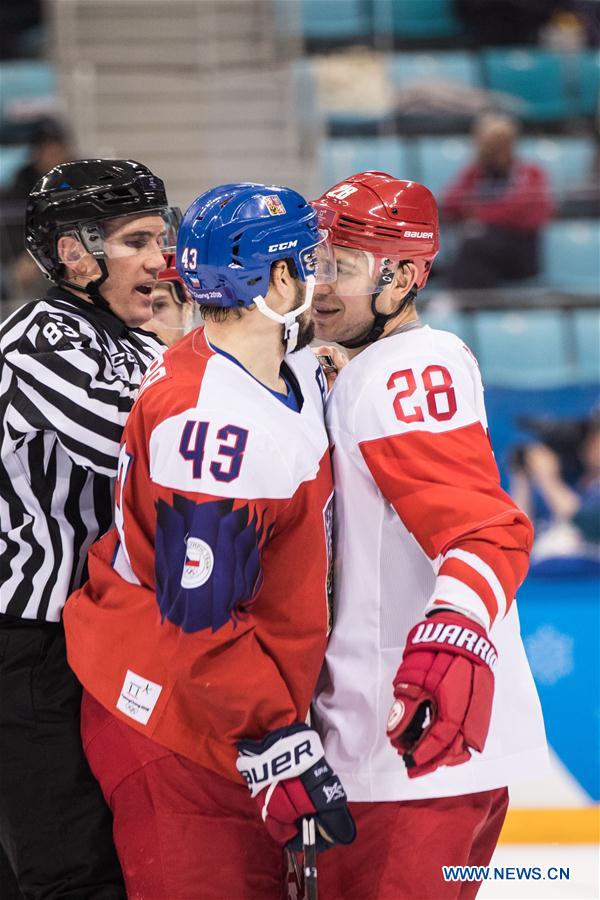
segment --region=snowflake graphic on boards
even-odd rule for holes
[[[534,676],[537,682],[544,685],[552,685],[573,672],[574,668],[574,639],[569,635],[559,631],[551,625],[545,625],[540,627],[524,641],[529,662]]]

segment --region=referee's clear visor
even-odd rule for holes
[[[79,240],[85,250],[96,257],[111,259],[133,256],[137,254],[156,250],[162,254],[175,251],[179,224],[181,220],[181,212],[176,206],[154,210],[150,210],[130,216],[125,216],[82,224],[70,235]]]
[[[350,296],[378,294],[394,281],[395,274],[400,264],[400,258],[393,258],[342,246],[334,245],[334,251],[336,259],[337,279],[335,291],[339,296]]]

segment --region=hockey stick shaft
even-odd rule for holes
[[[304,893],[303,880],[303,874],[294,850],[288,849],[286,851],[288,873],[287,882],[287,900],[303,900]]]
[[[303,861],[304,883],[304,892],[305,900],[318,900],[317,866],[316,849],[316,840],[315,821],[313,817],[304,817],[302,822],[303,836]]]

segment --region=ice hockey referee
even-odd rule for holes
[[[81,160],[57,166],[38,182],[29,197],[26,215],[26,243],[29,251],[52,284],[44,298],[30,302],[13,313],[0,328],[0,692],[0,841],[23,893],[28,898],[71,896],[110,900],[126,896],[112,840],[110,814],[83,755],[79,731],[80,687],[67,665],[61,615],[67,596],[85,580],[87,548],[111,526],[113,493],[122,428],[146,368],[160,351],[160,342],[140,328],[152,317],[151,288],[164,265],[163,252],[172,249],[180,211],[169,207],[163,183],[144,166],[131,160]]]

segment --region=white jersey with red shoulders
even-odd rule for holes
[[[199,328],[164,354],[149,370],[125,429],[116,491],[115,530],[93,547],[89,557],[90,580],[68,601],[65,616],[69,661],[84,687],[113,714],[160,743],[233,780],[241,780],[235,766],[237,740],[263,738],[267,731],[305,719],[323,660],[328,625],[333,485],[323,406],[323,375],[310,349],[287,356],[281,371],[297,397],[297,409],[290,408],[230,357],[212,348]]]
[[[326,417],[332,445],[336,489],[334,625],[314,705],[315,718],[323,736],[328,761],[341,777],[351,801],[405,800],[456,795],[496,788],[537,775],[546,762],[546,744],[541,709],[520,636],[514,593],[526,575],[532,533],[530,523],[500,486],[498,472],[489,440],[481,379],[476,359],[462,341],[453,334],[411,324],[364,350],[340,372],[328,399]],[[386,721],[392,701],[392,681],[402,657],[406,634],[430,610],[450,605],[484,622],[497,649],[496,682],[491,728],[484,751],[461,766],[443,767],[430,774],[409,781],[403,762],[386,738]]]

